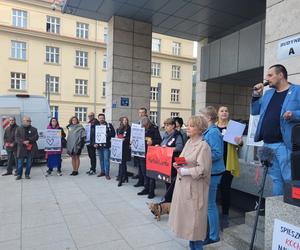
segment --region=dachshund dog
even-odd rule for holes
[[[171,203],[147,203],[148,207],[153,215],[154,215],[158,222],[160,220],[160,216],[164,214],[169,214],[170,210],[170,207]]]

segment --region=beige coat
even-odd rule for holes
[[[190,170],[191,175],[183,176],[177,175],[177,177],[174,191],[170,210],[169,223],[171,230],[175,232],[176,236],[183,239],[193,241],[206,239],[207,225],[208,195],[212,162],[211,161],[211,153],[210,148],[206,142],[200,139],[195,141],[188,140],[181,154],[186,160],[187,166],[191,167]]]

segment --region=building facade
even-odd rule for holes
[[[71,116],[77,115],[81,121],[87,122],[87,113],[92,111],[96,113],[105,112],[106,98],[106,71],[107,67],[106,44],[108,34],[107,29],[107,23],[90,19],[74,16],[51,10],[49,2],[32,0],[24,1],[6,1],[0,0],[0,43],[2,50],[2,55],[0,59],[0,94],[18,94],[22,93],[34,95],[49,95],[51,112],[57,115],[62,125],[65,126]],[[169,117],[180,116],[186,120],[191,115],[192,107],[192,81],[193,65],[197,62],[193,55],[193,42],[179,38],[175,38],[154,33],[152,41],[151,89],[149,91],[149,96],[151,100],[150,115],[153,121],[162,125],[164,120]]]

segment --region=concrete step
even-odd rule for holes
[[[255,222],[256,212],[257,211],[250,211],[252,212],[247,212],[245,216],[245,224],[253,228]],[[264,232],[265,228],[265,217],[263,216],[259,216],[257,227],[257,231],[258,230],[262,232]]]
[[[219,242],[212,244],[211,244],[204,246],[204,250],[240,250],[238,249],[237,249],[231,246],[224,241],[219,241]]]
[[[226,243],[239,250],[245,250],[249,249],[252,233],[252,227],[249,226],[245,224],[235,226],[225,229],[223,233],[223,239]],[[264,250],[264,233],[260,231],[256,231],[256,237],[254,247],[257,250]]]

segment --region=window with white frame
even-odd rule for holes
[[[181,55],[181,43],[175,42],[173,42],[172,45],[172,54],[177,56]]]
[[[23,28],[27,28],[27,11],[20,10],[16,9],[13,9],[12,12],[12,25],[18,27]]]
[[[24,60],[26,60],[26,43],[24,42],[15,41],[11,41],[11,57],[15,59]]]
[[[26,88],[26,75],[25,73],[11,72],[11,89],[20,90],[25,90]]]
[[[108,28],[106,27],[104,27],[104,31],[103,36],[104,43],[107,43],[108,39]]]
[[[150,90],[150,100],[155,101],[159,100],[158,99],[158,87],[151,87]]]
[[[105,97],[106,95],[106,83],[104,80],[102,83],[102,97]]]
[[[46,46],[46,62],[50,63],[54,63],[58,64],[59,62],[59,48],[56,47]]]
[[[51,16],[47,16],[46,29],[46,31],[51,33],[60,34],[60,18]]]
[[[172,79],[180,79],[181,75],[181,67],[176,65],[172,65]]]
[[[106,70],[107,68],[107,56],[108,55],[104,54],[103,59],[103,69]]]
[[[88,52],[80,51],[76,51],[76,66],[83,67],[87,67],[88,65]]]
[[[156,111],[150,111],[149,119],[153,122],[151,123],[157,124],[157,120],[158,112]]]
[[[89,24],[85,23],[77,22],[76,27],[76,37],[79,38],[88,39],[89,31]]]
[[[152,51],[156,52],[160,52],[161,50],[161,39],[153,38],[152,39]]]
[[[161,76],[160,75],[160,63],[155,63],[153,62],[151,66],[152,66],[151,68],[151,72],[152,76],[157,77]]]
[[[59,107],[57,106],[50,106],[50,109],[51,117],[56,117],[58,120],[58,113]]]
[[[50,93],[59,93],[59,77],[55,76],[49,76],[49,89]]]
[[[88,82],[87,80],[77,79],[75,81],[75,94],[78,95],[87,95]]]
[[[171,102],[179,102],[179,96],[180,90],[178,89],[171,89]]]
[[[85,107],[75,107],[75,116],[80,120],[78,121],[85,122],[87,119],[87,108]]]
[[[179,117],[179,112],[171,112],[171,115],[170,115],[172,119],[176,117]]]

